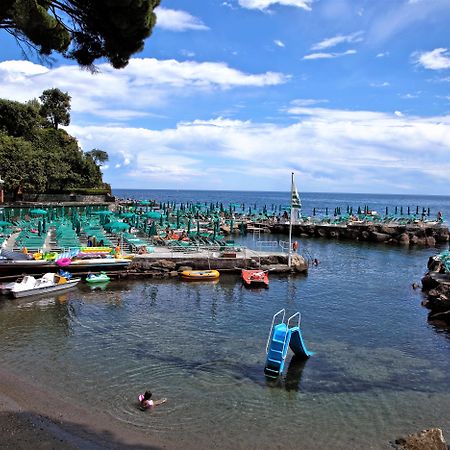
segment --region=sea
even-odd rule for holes
[[[246,289],[237,275],[222,274],[218,282],[190,283],[175,279],[159,280],[113,281],[102,287],[81,286],[64,294],[12,300],[0,298],[0,359],[2,366],[63,396],[78,406],[105,412],[115,419],[146,433],[184,444],[188,448],[261,449],[389,449],[396,438],[427,428],[440,427],[450,442],[450,331],[427,322],[427,310],[420,305],[425,296],[411,285],[420,282],[430,256],[448,249],[448,245],[435,248],[396,247],[380,244],[301,238],[299,252],[319,259],[319,265],[311,267],[307,275],[270,274],[270,289]],[[339,208],[366,206],[381,213],[410,208],[411,213],[430,209],[430,218],[442,211],[444,218],[450,217],[450,197],[434,196],[305,193],[301,195],[303,213],[309,215]],[[283,308],[288,316],[300,311],[303,339],[313,354],[307,361],[298,360],[289,351],[283,375],[275,381],[264,378],[265,350],[273,315]],[[168,202],[242,203],[257,208],[289,204],[290,192],[175,191],[163,190],[116,190],[112,191],[117,197]],[[137,395],[150,388],[154,398],[167,397],[167,403],[145,414],[137,408]],[[265,239],[274,245],[287,236],[249,234],[235,239],[253,250]]]

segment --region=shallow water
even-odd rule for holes
[[[389,441],[407,433],[433,426],[442,427],[449,439],[450,427],[450,344],[449,335],[427,324],[427,311],[419,305],[423,294],[412,289],[411,284],[420,280],[432,249],[408,249],[317,240],[304,240],[300,245],[320,260],[319,266],[311,268],[308,276],[270,275],[270,289],[247,290],[236,275],[222,275],[218,283],[189,283],[175,279],[159,281],[149,279],[132,282],[112,282],[100,289],[84,285],[63,295],[2,301],[0,305],[0,356],[3,366],[59,392],[78,404],[102,411],[105,396],[110,399],[109,415],[119,420],[199,448],[214,445],[221,448],[389,448]],[[301,311],[304,340],[315,355],[305,362],[288,357],[284,377],[275,383],[266,381],[263,373],[266,341],[273,313],[285,307],[288,315]],[[136,396],[148,387],[154,392],[154,398],[168,397],[167,404],[144,414],[136,408]]]

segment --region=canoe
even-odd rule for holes
[[[244,285],[249,287],[253,286],[258,287],[269,287],[269,281],[268,272],[260,269],[242,269],[241,275]]]
[[[215,270],[186,270],[181,272],[181,276],[183,280],[199,281],[201,280],[205,281],[206,280],[214,280],[218,279],[220,275],[219,271]]]

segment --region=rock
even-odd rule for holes
[[[176,264],[174,261],[162,259],[163,260],[158,260],[157,264],[155,264],[155,266],[170,270],[175,270],[176,266]]]
[[[430,256],[427,265],[428,270],[432,271],[439,272],[441,266],[441,262],[440,259],[437,258],[437,256]]]
[[[372,232],[370,236],[370,240],[374,242],[378,242],[379,243],[388,241],[391,235],[378,232]]]
[[[325,229],[317,227],[316,232],[317,236],[320,237],[326,237],[327,233]]]
[[[432,321],[436,321],[436,320],[445,322],[448,324],[450,324],[450,311],[446,311],[444,312],[434,313],[430,313],[428,317],[428,320]]]
[[[176,271],[170,271],[169,274],[169,276],[174,277],[176,277],[180,274]]]
[[[292,254],[291,264],[293,269],[297,272],[307,272],[308,268],[308,265],[304,258],[296,254],[294,254],[293,256]]]
[[[399,244],[404,245],[409,245],[410,243],[410,239],[408,234],[406,233],[402,233],[398,238],[398,240]]]
[[[426,245],[426,237],[424,236],[413,235],[410,239],[410,244],[414,245],[418,245],[422,246]]]
[[[178,268],[178,272],[189,271],[193,270],[192,266],[184,265],[180,265]]]
[[[448,450],[447,445],[444,439],[443,434],[441,429],[437,428],[431,428],[433,429],[424,430],[422,431],[397,440],[395,442],[399,447],[400,449],[407,450]]]
[[[436,241],[434,237],[432,236],[427,236],[426,239],[426,245],[432,247],[434,247],[436,245]]]
[[[448,242],[449,240],[449,229],[445,227],[441,227],[436,229],[435,228],[435,232],[434,236],[437,242]]]

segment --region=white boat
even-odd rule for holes
[[[16,298],[64,290],[74,287],[80,280],[80,278],[72,279],[68,279],[55,273],[45,273],[42,277],[37,279],[30,275],[24,276],[20,281],[16,282],[10,290],[11,294]]]

